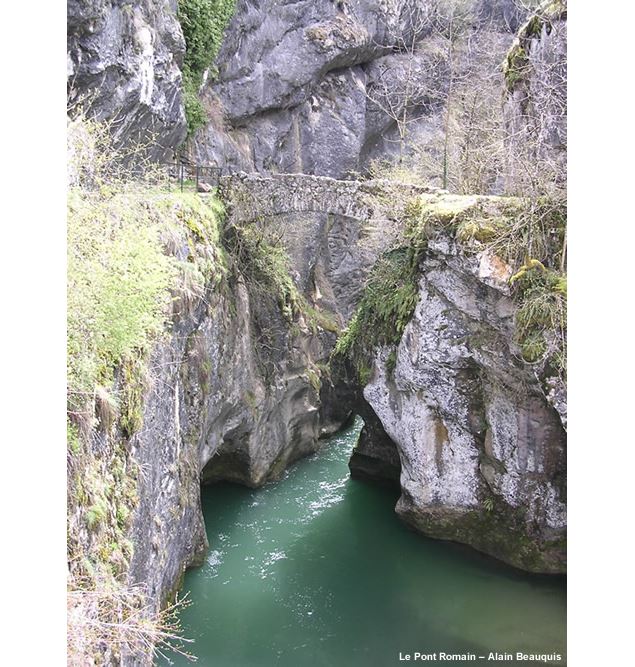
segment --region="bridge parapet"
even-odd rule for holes
[[[236,173],[219,179],[223,196],[231,210],[232,221],[242,223],[290,214],[307,212],[328,214],[361,220],[385,219],[395,207],[396,201],[405,201],[418,194],[440,192],[437,188],[381,179],[361,181],[351,180],[339,180],[328,177],[302,174],[277,174],[266,176],[256,174]]]

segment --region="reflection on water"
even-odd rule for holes
[[[184,589],[194,603],[182,615],[185,636],[195,639],[192,649],[202,667],[299,667],[383,667],[400,664],[399,653],[466,653],[513,652],[565,654],[565,594],[563,580],[523,574],[457,545],[429,540],[406,529],[393,514],[396,493],[349,478],[347,462],[361,424],[331,438],[322,451],[288,470],[281,481],[256,490],[225,484],[204,488],[202,497],[210,548],[205,565],[186,574]],[[177,656],[173,659],[176,665],[192,664]],[[523,663],[496,661],[497,666]],[[437,664],[467,664],[462,662],[445,661]]]

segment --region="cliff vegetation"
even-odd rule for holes
[[[188,129],[188,137],[207,122],[207,114],[199,96],[199,90],[206,74],[212,67],[222,43],[224,31],[235,10],[236,0],[179,0],[178,15],[186,42],[186,49],[183,68],[183,85],[184,103]]]
[[[130,438],[143,427],[142,410],[143,397],[153,385],[153,372],[148,363],[151,348],[168,335],[173,321],[208,289],[218,288],[227,269],[219,242],[223,207],[213,195],[204,202],[194,193],[170,193],[152,168],[143,173],[127,171],[111,141],[109,131],[95,122],[77,118],[68,132],[73,144],[67,221],[68,275],[67,318],[68,346],[67,364],[68,464],[68,645],[70,665],[98,664],[127,655],[147,655],[166,647],[182,651],[176,614],[183,603],[171,603],[158,613],[152,611],[144,586],[130,584],[127,574],[135,547],[129,536],[132,515],[138,503],[137,484],[141,472],[130,452]]]

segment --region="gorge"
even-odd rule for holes
[[[541,578],[566,572],[566,208],[561,177],[566,140],[558,77],[566,30],[566,3],[546,3],[533,15],[511,3],[476,2],[470,32],[433,31],[433,2],[237,2],[218,52],[218,72],[205,70],[197,93],[207,121],[193,129],[183,101],[186,46],[174,2],[69,2],[69,97],[83,108],[70,123],[69,272],[69,307],[69,575],[78,618],[99,614],[81,591],[120,588],[147,618],[157,618],[183,586],[200,586],[232,532],[232,517],[271,499],[266,516],[253,509],[249,532],[288,521],[290,533],[276,537],[282,544],[315,508],[351,513],[351,519],[319,534],[346,545],[346,530],[358,535],[360,553],[345,552],[346,561],[312,541],[294,567],[312,570],[320,553],[333,562],[316,578],[297,585],[328,592],[329,582],[344,581],[361,561],[357,588],[332,612],[348,617],[401,592],[389,655],[415,640],[419,631],[450,619],[443,607],[445,597],[474,610],[478,594],[527,604],[530,641],[496,632],[503,608],[444,642],[440,627],[420,639],[436,650],[522,650],[565,655],[562,581]],[[459,136],[444,121],[466,76],[480,76],[492,63],[473,60],[475,53],[495,58],[505,43],[501,121],[514,129],[492,161],[451,157]],[[188,139],[179,159],[224,167],[224,174],[211,192],[176,192],[152,175],[133,187],[102,175],[94,123],[110,122],[107,145],[115,151],[143,139],[145,159],[165,161]],[[285,652],[258,658],[275,605],[263,610],[261,641],[213,647],[244,618],[228,615],[206,640],[207,664],[292,664],[294,656]],[[154,640],[145,649],[123,642],[73,645],[79,664],[150,665]],[[275,568],[291,565],[274,539],[263,552],[243,533],[237,547],[248,571],[252,556]],[[233,568],[228,593],[210,587],[217,615],[237,595],[235,614],[250,612],[239,605],[241,570],[235,559],[215,565]],[[308,645],[333,635],[326,607],[302,626]],[[363,664],[340,646],[310,664]],[[368,588],[401,553],[408,561],[371,595]],[[399,90],[398,114],[380,114],[386,90]],[[374,530],[386,536],[373,565],[364,564]],[[103,233],[103,247],[115,242],[115,259],[102,260],[90,239]],[[190,629],[205,605],[196,598],[182,615]],[[103,290],[84,291],[92,279],[97,265],[106,266]],[[499,564],[430,538],[459,543],[506,564]],[[385,527],[392,506],[406,526]],[[543,91],[556,87],[559,98],[545,105]],[[111,285],[112,267],[123,266],[121,281]],[[526,176],[549,187],[531,191]],[[430,567],[430,579],[420,578],[418,567]],[[426,605],[418,597],[423,590],[433,590]],[[421,161],[420,146],[427,146],[429,161]],[[545,624],[558,628],[544,641]],[[260,604],[251,581],[251,602]]]

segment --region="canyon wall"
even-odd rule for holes
[[[499,3],[475,2],[461,12],[441,7],[431,0],[380,0],[344,2],[327,1],[290,3],[238,1],[218,58],[218,72],[211,72],[200,94],[211,121],[196,133],[189,147],[194,162],[219,164],[233,170],[314,174],[346,179],[367,171],[375,161],[403,164],[408,156],[425,154],[430,164],[423,175],[439,184],[448,105],[458,108],[459,96],[450,100],[450,89],[456,82],[479,77],[498,99],[501,77],[496,74],[523,15],[512,0]]]
[[[90,442],[91,456],[100,465],[87,476],[85,494],[91,500],[90,483],[130,488],[119,501],[132,512],[129,521],[112,511],[103,525],[91,529],[90,507],[71,506],[71,538],[145,590],[155,610],[174,594],[186,567],[202,562],[207,544],[200,504],[200,484],[227,480],[256,487],[277,478],[291,462],[320,448],[320,437],[333,433],[355,412],[366,421],[350,463],[352,475],[399,485],[398,516],[428,536],[462,542],[524,570],[559,574],[566,566],[566,388],[562,364],[547,355],[555,343],[544,318],[528,352],[517,336],[523,279],[553,304],[562,302],[564,255],[550,262],[507,256],[490,242],[527,219],[525,203],[508,198],[452,195],[432,187],[391,180],[350,178],[380,158],[400,162],[404,149],[398,118],[411,114],[407,132],[412,146],[440,139],[448,107],[449,81],[473,71],[452,59],[447,37],[433,29],[434,3],[409,0],[262,2],[239,0],[218,59],[218,72],[209,71],[200,94],[211,120],[188,143],[192,160],[246,171],[222,178],[219,189],[228,211],[220,238],[203,230],[196,215],[182,214],[165,247],[186,270],[175,296],[169,331],[154,347],[149,362],[151,382],[132,386],[124,368],[118,370],[115,390],[135,394],[137,427],[107,423]],[[168,160],[186,137],[181,74],[185,46],[174,2],[68,2],[70,102],[80,101],[98,118],[110,120],[116,141],[125,146],[156,136],[150,157]],[[506,60],[504,106],[507,129],[508,189],[518,190],[520,166],[528,161],[561,188],[566,153],[565,72],[561,67],[566,47],[566,4],[556,1],[527,21],[511,2],[481,2],[463,47],[496,54],[520,25],[518,38]],[[349,334],[376,270],[392,260],[396,248],[412,261],[407,285],[413,303],[387,340],[372,340],[363,369],[336,347]],[[108,524],[120,522],[130,543],[105,548]],[[549,214],[546,245],[563,237],[563,218]],[[382,90],[411,91],[393,99],[392,113],[382,111]],[[192,285],[187,270],[206,274],[203,286]],[[72,480],[83,475],[78,463],[71,461]],[[179,210],[178,196],[172,196],[169,211]],[[214,204],[211,196],[203,195],[203,207]],[[127,656],[130,665],[146,658]],[[222,268],[209,274],[208,262]]]
[[[146,147],[148,156],[154,160],[167,160],[186,137],[186,120],[183,106],[181,69],[186,45],[176,16],[177,0],[138,0],[134,2],[121,2],[110,0],[67,0],[67,57],[68,101],[71,112],[75,113],[80,109],[99,120],[108,121],[117,145],[128,148],[140,143]]]
[[[422,177],[439,186],[445,159],[458,168],[460,136],[451,136],[451,156],[444,155],[450,112],[459,118],[465,96],[462,82],[477,81],[484,92],[478,106],[498,104],[501,81],[500,64],[525,13],[511,0],[499,3],[476,0],[460,12],[442,8],[432,0],[303,1],[294,3],[237,1],[234,14],[225,31],[220,52],[203,76],[199,96],[209,121],[184,144],[187,134],[183,82],[185,42],[177,14],[177,1],[139,0],[128,2],[74,0],[68,3],[68,83],[71,114],[81,108],[89,115],[109,122],[118,146],[146,145],[151,160],[169,161],[179,151],[194,163],[218,165],[231,171],[297,173],[349,178],[385,163],[411,168],[416,162]],[[500,191],[501,181],[493,172],[478,186],[483,191]]]
[[[228,480],[255,487],[278,477],[291,462],[319,449],[321,437],[335,432],[356,412],[366,421],[350,464],[353,475],[400,485],[401,495],[395,511],[411,526],[429,536],[461,542],[521,568],[537,572],[563,572],[565,567],[566,442],[563,403],[548,392],[554,381],[551,365],[526,361],[514,335],[519,305],[509,282],[514,268],[477,240],[522,215],[522,201],[496,197],[460,196],[396,181],[346,181],[303,175],[265,176],[240,174],[221,179],[227,214],[217,233],[205,229],[205,210],[216,200],[205,194],[194,208],[184,208],[178,195],[154,195],[140,206],[157,206],[176,223],[163,242],[184,273],[175,290],[170,329],[151,351],[146,380],[132,379],[124,366],[117,373],[113,390],[126,407],[115,422],[97,405],[98,429],[90,444],[92,467],[81,469],[82,458],[71,458],[70,480],[79,479],[87,498],[70,507],[70,540],[83,553],[144,590],[151,609],[158,610],[177,590],[185,569],[202,561],[207,545],[200,503],[200,483]],[[367,366],[359,373],[338,356],[338,344],[352,328],[375,271],[389,262],[397,248],[413,254],[413,302],[395,342],[371,344]],[[89,516],[99,501],[107,506],[98,524]],[[125,664],[143,664],[144,657],[126,656]],[[202,284],[192,281],[190,271],[207,276]],[[85,559],[71,567],[92,571]],[[413,227],[425,229],[425,237],[412,236]],[[536,280],[550,271],[535,269]]]
[[[462,542],[521,568],[541,572],[563,572],[565,567],[566,503],[566,435],[561,417],[548,399],[542,382],[532,365],[525,362],[513,342],[515,305],[509,292],[509,268],[485,255],[467,256],[451,236],[441,234],[431,243],[418,280],[418,304],[396,347],[378,347],[371,377],[362,394],[383,427],[363,435],[351,461],[352,474],[384,478],[400,470],[401,496],[395,511],[408,523],[428,536]]]
[[[336,431],[351,417],[351,406],[339,402],[328,370],[329,358],[339,332],[356,307],[367,273],[400,232],[400,222],[394,218],[383,184],[340,182],[324,177],[239,175],[223,179],[222,188],[228,207],[225,235],[220,241],[192,232],[200,226],[196,218],[170,239],[170,251],[181,263],[198,265],[207,255],[226,256],[226,268],[212,275],[204,290],[176,300],[170,335],[154,349],[149,362],[150,383],[139,400],[139,428],[129,437],[125,457],[130,470],[135,469],[136,496],[129,536],[135,546],[128,570],[129,583],[142,585],[157,609],[177,589],[185,568],[200,563],[207,545],[200,505],[200,484],[224,480],[257,487],[280,476],[290,463],[319,449],[320,438]],[[276,247],[290,259],[279,276],[256,270],[260,261],[268,268]],[[393,186],[406,197],[426,190],[405,184]],[[286,281],[281,292],[277,279]]]
[[[451,196],[411,185],[380,182],[345,182],[322,177],[237,175],[223,179],[229,224],[257,229],[267,238],[275,238],[290,258],[289,275],[308,305],[286,320],[278,303],[250,290],[249,281],[239,276],[228,291],[206,296],[196,323],[189,323],[160,354],[156,365],[170,375],[160,381],[168,390],[151,395],[146,405],[148,429],[134,438],[133,456],[158,475],[145,490],[137,520],[135,568],[139,581],[165,576],[166,569],[147,546],[154,541],[179,564],[187,563],[182,551],[203,543],[197,485],[201,481],[229,480],[256,486],[279,475],[290,462],[317,449],[320,436],[334,432],[354,411],[362,414],[367,422],[351,462],[352,473],[366,478],[399,480],[402,494],[396,513],[427,535],[463,542],[526,570],[556,573],[564,569],[566,408],[548,392],[555,379],[542,366],[525,362],[514,338],[516,305],[509,286],[512,267],[467,240],[464,244],[443,229],[431,241],[417,271],[417,305],[396,347],[378,346],[372,364],[372,374],[363,382],[339,376],[328,365],[339,330],[350,323],[373,268],[386,251],[402,242],[406,221],[402,203],[429,196],[438,206],[485,209],[495,218],[506,201]],[[188,507],[177,521],[171,514],[184,503]]]

